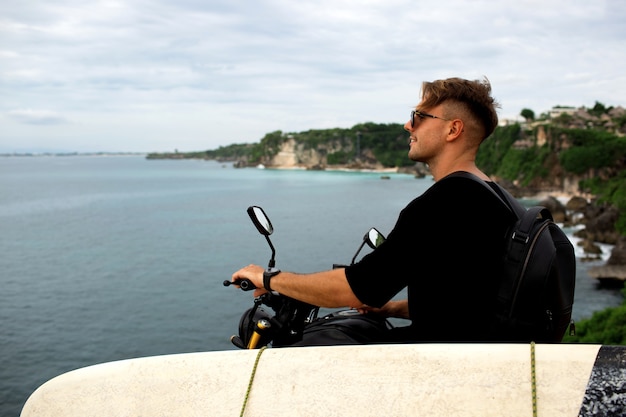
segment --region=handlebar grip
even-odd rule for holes
[[[241,290],[245,291],[249,291],[257,288],[256,287],[249,279],[238,279],[234,281],[230,281],[226,280],[223,283],[224,286],[237,285],[239,286]]]

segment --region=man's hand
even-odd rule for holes
[[[265,269],[260,266],[251,264],[243,268],[242,268],[234,273],[231,278],[231,281],[234,282],[239,279],[247,279],[253,283],[256,288],[254,291],[254,296],[257,297],[267,292],[263,286],[263,274]]]
[[[379,315],[383,317],[389,317],[409,319],[408,300],[392,300],[387,303],[380,308],[372,307],[365,305],[356,309],[362,314],[369,313],[373,313]]]

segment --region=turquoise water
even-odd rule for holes
[[[17,416],[27,396],[42,383],[60,373],[101,362],[152,355],[212,350],[233,349],[228,339],[236,330],[241,313],[251,305],[251,296],[221,285],[236,269],[251,262],[266,265],[271,251],[249,221],[245,208],[254,204],[263,206],[274,224],[273,242],[277,250],[278,268],[308,272],[330,268],[332,264],[349,262],[368,228],[374,226],[386,234],[392,228],[399,210],[433,183],[429,180],[394,173],[388,181],[373,173],[322,172],[240,169],[210,161],[148,161],[139,156],[77,157],[16,157],[0,158],[0,322],[3,330],[0,340],[0,416]],[[618,291],[599,289],[581,271],[574,316],[587,316],[593,311],[622,302]]]

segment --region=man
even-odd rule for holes
[[[410,134],[408,158],[428,164],[435,181],[433,186],[402,210],[395,226],[384,243],[356,264],[345,268],[310,274],[281,272],[272,277],[266,276],[264,289],[264,268],[252,264],[234,273],[231,279],[248,278],[257,286],[255,297],[270,289],[310,304],[332,308],[346,306],[363,310],[373,310],[385,315],[410,318],[413,324],[397,332],[390,341],[493,341],[490,327],[500,269],[500,261],[503,250],[502,240],[512,219],[509,211],[490,191],[476,181],[447,175],[460,171],[469,172],[485,180],[491,181],[474,163],[481,142],[491,134],[497,125],[496,102],[491,96],[491,87],[488,80],[474,81],[452,78],[422,83],[422,98],[404,127]],[[389,301],[406,286],[408,290],[408,301]]]

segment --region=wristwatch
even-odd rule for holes
[[[279,269],[273,268],[269,268],[263,272],[263,287],[268,291],[272,291],[270,285],[271,278],[280,273],[282,271]]]

